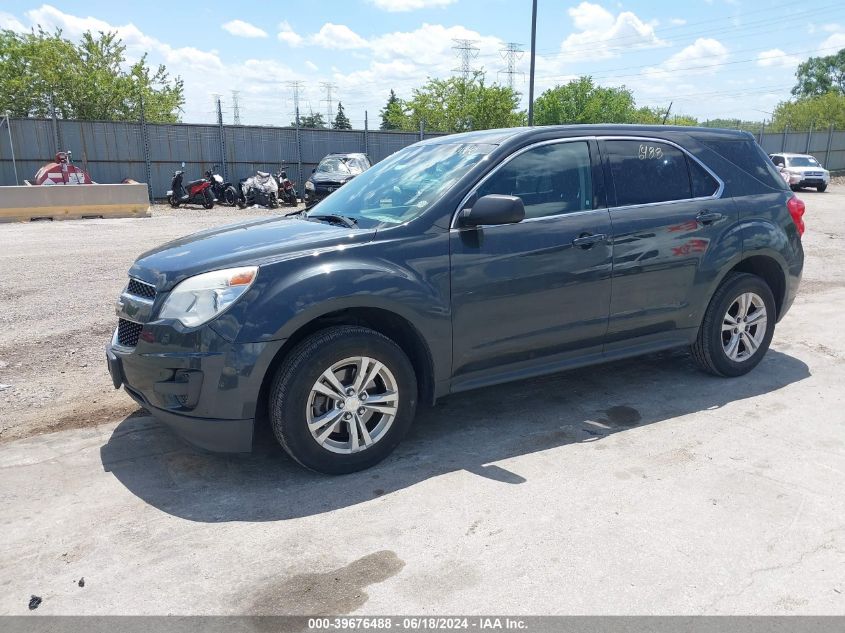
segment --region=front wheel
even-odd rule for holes
[[[404,352],[390,339],[370,329],[356,326],[337,326],[320,331],[305,339],[290,352],[275,376],[269,401],[270,417],[276,438],[292,458],[303,466],[325,474],[344,474],[368,468],[383,460],[399,443],[411,425],[416,409],[417,383],[413,367]]]
[[[776,318],[776,309],[773,295],[767,283],[758,276],[745,273],[730,273],[714,294],[706,311],[696,340],[692,347],[692,354],[697,363],[703,370],[718,376],[733,377],[746,374],[760,362],[768,349],[773,335]]]
[[[181,205],[180,204],[175,197],[175,196],[171,195],[167,197],[168,204],[169,203],[172,208],[177,208]]]
[[[825,192],[827,188],[827,184],[823,184],[816,187],[817,191],[820,193]]]
[[[214,198],[213,194],[210,188],[204,191],[204,200],[202,206],[206,209],[212,209],[214,206]]]
[[[231,186],[225,189],[223,195],[223,202],[227,205],[231,206],[235,206],[238,196],[236,189]]]

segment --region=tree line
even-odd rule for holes
[[[77,43],[63,37],[61,30],[49,32],[39,28],[28,33],[0,30],[0,114],[9,111],[14,117],[57,117],[71,119],[139,121],[142,106],[149,122],[179,122],[185,100],[183,79],[170,76],[163,64],[151,69],[144,57],[132,64],[127,64],[124,45],[116,33],[85,33]],[[528,116],[520,106],[520,94],[512,88],[488,81],[483,71],[465,77],[431,78],[402,99],[392,89],[380,114],[380,130],[419,131],[421,124],[427,131],[454,132],[526,125]],[[702,122],[691,116],[669,112],[669,108],[638,106],[630,88],[597,85],[590,76],[583,76],[545,91],[536,98],[534,124],[623,123],[691,125],[701,124],[759,130],[763,121],[717,120]],[[810,58],[798,66],[791,98],[778,104],[767,127],[776,132],[787,128],[797,130],[831,126],[845,130],[845,48],[833,55]],[[352,129],[342,103],[338,103],[335,119],[327,122],[321,113],[311,112],[300,117],[299,126],[310,128]]]

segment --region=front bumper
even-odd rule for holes
[[[122,346],[114,339],[106,348],[107,366],[115,388],[123,386],[128,394],[155,417],[189,442],[204,449],[220,452],[247,452],[251,450],[259,394],[265,374],[282,341],[246,344],[231,344],[207,327],[179,336],[177,331],[165,325],[145,324],[144,337],[134,349]]]
[[[789,175],[789,186],[809,187],[825,186],[829,184],[829,175],[825,176],[808,176],[803,174],[799,175]]]

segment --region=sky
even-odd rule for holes
[[[531,0],[338,0],[255,2],[165,2],[125,3],[106,0],[52,3],[0,0],[0,28],[27,31],[38,24],[49,30],[60,27],[67,38],[78,39],[84,31],[117,31],[124,41],[130,62],[146,53],[151,64],[164,63],[171,74],[184,78],[186,98],[182,119],[187,122],[216,121],[215,92],[221,97],[225,123],[234,119],[232,90],[236,90],[241,123],[259,125],[288,125],[292,119],[295,92],[289,82],[300,82],[300,113],[335,111],[340,100],[354,127],[363,128],[366,111],[374,128],[391,88],[403,99],[430,77],[446,78],[461,64],[455,40],[471,40],[470,67],[485,71],[488,82],[513,82],[527,108],[531,12]],[[630,87],[638,104],[665,108],[672,102],[672,113],[693,115],[699,118],[767,119],[778,102],[788,99],[797,64],[810,56],[832,54],[845,46],[845,1],[713,0],[607,2],[538,0],[536,94],[581,75],[592,75],[597,84]],[[524,52],[515,54],[516,74],[508,75],[504,49],[513,42]]]

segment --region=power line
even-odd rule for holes
[[[523,75],[525,74],[517,70],[517,62],[523,57],[524,53],[520,44],[511,42],[505,45],[505,48],[499,50],[505,60],[508,68],[500,71],[496,74],[507,74],[507,86],[512,89],[514,88],[514,79],[515,75]]]
[[[456,45],[452,47],[457,53],[459,61],[459,67],[452,70],[461,74],[464,83],[466,83],[473,71],[471,61],[478,56],[480,49],[475,44],[476,40],[468,39],[453,39]]]

